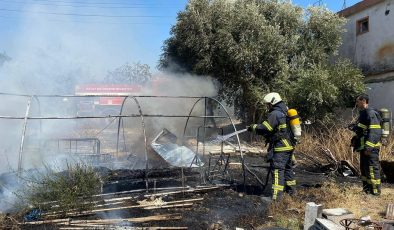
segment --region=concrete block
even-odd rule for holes
[[[313,202],[310,202],[306,204],[305,211],[304,226],[304,230],[306,230],[310,229],[310,227],[314,225],[316,218],[321,218],[322,214],[322,210],[323,208],[321,204],[318,205]]]
[[[394,204],[388,204],[386,210],[386,219],[393,220],[394,220]]]
[[[394,223],[392,224],[383,224],[383,230],[394,230]]]
[[[343,226],[337,224],[330,220],[321,218],[317,218],[316,221],[315,228],[313,229],[330,230],[345,230],[347,229]]]
[[[339,225],[340,225],[340,221],[344,219],[354,218],[354,214],[348,210],[347,209],[339,208],[335,208],[333,209],[323,209],[322,216],[327,219]]]

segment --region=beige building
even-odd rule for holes
[[[394,112],[394,8],[394,0],[364,0],[339,12],[341,16],[346,17],[348,21],[345,27],[347,31],[343,36],[343,44],[340,48],[339,52],[340,56],[349,58],[355,64],[361,68],[366,78],[366,83],[368,83],[368,93],[371,99],[371,103],[375,108],[388,107]]]

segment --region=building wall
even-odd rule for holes
[[[347,31],[343,36],[343,44],[340,49],[339,54],[344,57],[350,58],[355,64],[361,68],[366,75],[379,73],[394,70],[394,2],[386,0],[347,17],[348,21],[345,27]],[[369,32],[357,35],[356,36],[357,21],[365,17],[369,17]],[[386,10],[390,10],[389,14],[386,15]]]
[[[379,109],[383,107],[388,108],[393,112],[394,112],[394,81],[387,81],[383,82],[380,82],[367,84],[367,93],[369,94],[370,98],[370,105],[375,108]]]

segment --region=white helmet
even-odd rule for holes
[[[274,92],[270,92],[272,93],[269,93],[263,98],[264,102],[265,103],[274,105],[282,101],[281,97],[278,93]]]

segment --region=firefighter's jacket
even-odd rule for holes
[[[291,131],[287,121],[287,108],[284,102],[279,102],[270,110],[268,115],[268,119],[261,124],[257,124],[253,125],[252,129],[259,135],[264,136],[270,145],[268,149],[274,152],[289,152],[294,149],[293,144]]]
[[[376,110],[370,108],[359,111],[359,117],[357,123],[353,126],[352,130],[356,133],[355,139],[353,144],[355,151],[361,151],[367,149],[379,149],[380,145],[381,145],[380,141],[382,133],[381,124],[380,126],[381,118],[379,114]]]

